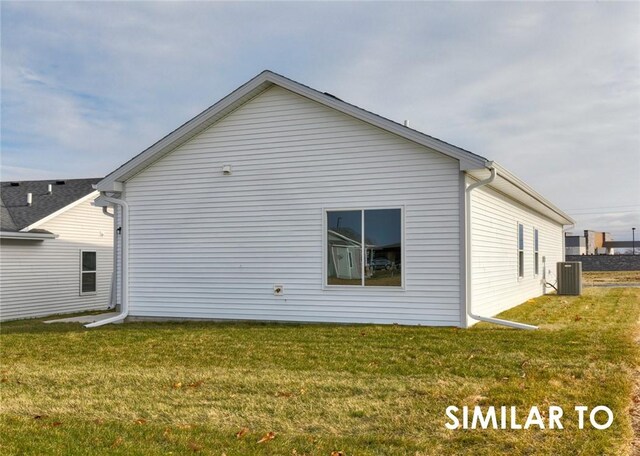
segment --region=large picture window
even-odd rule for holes
[[[402,209],[365,209],[363,210],[332,210],[326,212],[327,240],[327,260],[326,269],[327,285],[402,287]]]
[[[520,278],[524,277],[524,229],[522,224],[518,224],[518,277]]]
[[[80,272],[80,294],[88,294],[96,292],[97,274],[97,255],[95,251],[81,251]]]

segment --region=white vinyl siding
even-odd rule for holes
[[[460,214],[459,163],[455,160],[340,113],[276,86],[256,97],[127,181],[124,194],[130,206],[130,312],[131,316],[300,321],[362,322],[443,325],[460,325]],[[405,226],[405,255],[402,260],[405,288],[388,290],[371,287],[326,289],[323,282],[323,226],[324,207],[402,207]],[[221,166],[232,165],[233,175],[224,177]],[[274,284],[283,284],[283,296],[274,296]]]
[[[111,283],[112,261],[112,219],[102,214],[101,208],[91,207],[91,201],[85,201],[37,227],[58,234],[57,239],[49,239],[41,241],[0,240],[0,319],[5,320],[43,316],[55,314],[107,308]],[[80,294],[80,281],[79,264],[81,250],[91,250],[97,253],[96,293]]]
[[[556,263],[563,260],[563,233],[561,225],[485,186],[473,190],[471,194],[472,282],[472,303],[474,313],[486,316],[492,316],[544,293],[544,279],[554,284]],[[524,257],[522,277],[518,277],[518,223],[523,224]],[[534,226],[539,232],[540,275],[535,276],[534,270]]]

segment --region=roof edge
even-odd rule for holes
[[[499,175],[501,175],[504,179],[508,181],[513,185],[517,187],[558,215],[567,222],[565,225],[575,225],[577,222],[566,213],[560,209],[539,193],[519,178],[502,166],[495,162],[492,162],[496,169]]]
[[[98,191],[122,191],[122,183],[131,177],[122,178],[129,174],[138,172],[148,166],[167,152],[174,149],[195,135],[202,127],[210,122],[212,118],[230,108],[238,101],[256,91],[256,95],[270,86],[268,78],[271,72],[265,70],[202,112],[180,126],[106,176],[95,185]]]
[[[149,147],[109,174],[96,185],[99,191],[122,191],[121,184],[164,155],[179,146],[247,101],[273,85],[279,86],[292,92],[416,143],[422,145],[459,161],[461,170],[476,169],[484,165],[486,158],[405,126],[329,95],[268,70],[265,70],[226,96]]]
[[[34,229],[50,220],[80,204],[99,195],[99,191],[92,191],[92,192],[78,199],[58,210],[35,222],[18,231],[22,233],[27,233],[31,230]]]
[[[576,221],[523,181],[498,163],[493,161],[486,161],[484,168],[474,170],[470,170],[466,173],[475,179],[481,179],[472,172],[476,171],[495,169],[498,177],[499,177],[534,200],[556,216],[554,220],[565,225],[575,225]],[[540,210],[533,207],[530,203],[519,198],[513,195],[508,195],[513,199],[517,201],[525,206],[540,212]],[[501,191],[491,184],[487,185],[498,192]],[[550,218],[549,215],[541,214]]]
[[[0,231],[0,238],[4,239],[27,240],[39,240],[54,239],[58,236],[53,233],[47,232],[37,232],[33,233],[29,232],[23,232],[19,231],[15,232],[9,231]]]

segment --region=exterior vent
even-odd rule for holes
[[[65,181],[63,180],[59,180],[55,182],[57,186],[58,185],[65,185]]]
[[[12,187],[16,187],[20,186],[20,183],[18,182],[10,182],[10,186]]]
[[[557,262],[558,295],[581,295],[582,289],[582,283],[581,279],[582,273],[582,266],[581,262]]]

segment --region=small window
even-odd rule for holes
[[[88,294],[96,292],[97,276],[97,255],[95,251],[81,251],[80,280],[80,294]]]
[[[522,224],[518,224],[518,277],[520,278],[524,277],[524,230]]]
[[[362,210],[326,211],[327,234],[327,260],[326,269],[327,285],[341,285],[391,287],[402,287],[402,209],[370,209]]]
[[[539,273],[539,234],[538,229],[534,229],[534,233],[533,231],[534,237],[534,273],[536,277]]]

